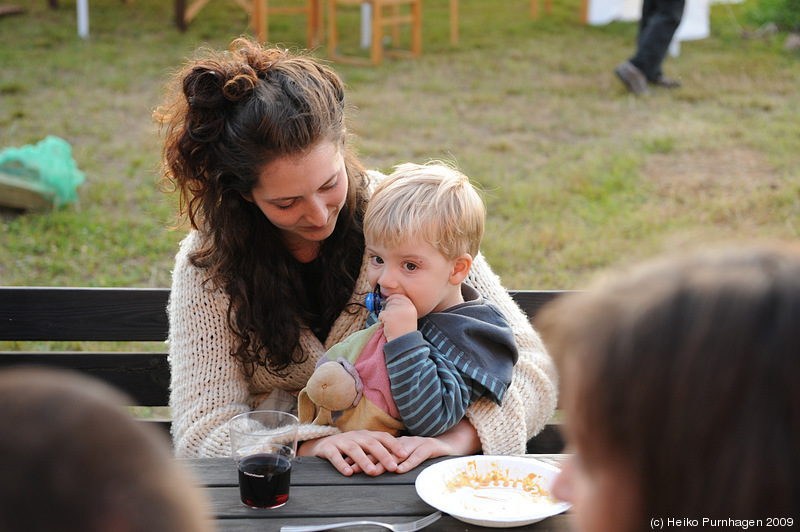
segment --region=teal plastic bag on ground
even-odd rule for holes
[[[78,168],[76,163],[72,157],[70,144],[61,138],[53,136],[48,136],[35,145],[27,145],[17,148],[6,148],[0,152],[0,173],[42,189],[47,192],[51,202],[57,207],[77,200],[76,188],[85,181],[85,175]]]

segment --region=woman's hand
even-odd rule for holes
[[[399,463],[407,459],[408,453],[405,446],[400,440],[385,432],[361,430],[343,433],[304,442],[298,449],[298,456],[315,456],[327,459],[344,475],[348,476],[362,471],[367,475],[376,476],[388,471],[396,471]]]
[[[476,431],[466,417],[448,431],[434,438],[407,436],[396,438],[387,433],[365,430],[348,432],[304,442],[297,451],[299,456],[315,456],[327,459],[346,477],[359,472],[375,477],[387,471],[402,473],[410,471],[429,458],[454,455],[467,455],[477,453],[482,447]]]
[[[398,473],[405,473],[413,469],[427,459],[443,456],[476,454],[481,448],[481,444],[475,429],[465,417],[460,422],[444,433],[434,438],[430,438],[415,436],[406,436],[399,438],[406,450],[408,457],[400,462],[395,470]]]

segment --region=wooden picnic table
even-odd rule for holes
[[[366,519],[397,523],[413,521],[434,512],[433,508],[420,499],[414,487],[415,478],[425,467],[447,458],[429,460],[411,472],[400,475],[390,473],[375,477],[359,474],[349,477],[342,476],[326,460],[313,457],[298,457],[293,465],[289,503],[277,509],[253,509],[246,507],[240,502],[236,466],[232,458],[181,459],[194,474],[211,500],[212,510],[218,532],[242,532],[249,531],[278,532],[283,525],[319,524]],[[573,531],[569,513],[556,515],[527,526],[514,528],[515,531],[539,531],[562,532]],[[449,532],[468,532],[492,529],[464,523],[445,514],[426,530]],[[558,464],[566,455],[525,455],[553,464]],[[368,530],[362,526],[357,530]]]

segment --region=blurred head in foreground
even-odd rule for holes
[[[611,275],[584,292],[559,298],[536,319],[539,329],[562,374],[561,404],[566,416],[566,434],[575,454],[553,487],[555,497],[573,502],[579,530],[651,530],[651,519],[662,519],[665,528],[694,525],[677,519],[698,520],[698,526],[720,530],[742,530],[736,519],[762,519],[761,526],[775,516],[798,519],[800,511],[800,246],[786,243],[710,250],[660,259]]]
[[[0,530],[7,532],[45,532],[59,531],[92,532],[204,532],[213,529],[206,517],[202,496],[186,473],[172,457],[168,438],[156,428],[132,418],[122,405],[132,404],[120,393],[99,381],[68,371],[35,369],[13,369],[0,372]]]

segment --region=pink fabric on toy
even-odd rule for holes
[[[383,325],[380,325],[365,346],[354,365],[360,375],[363,385],[363,395],[376,406],[383,410],[396,419],[400,419],[400,415],[393,399],[383,351],[383,347],[386,343],[386,339],[383,333]]]

